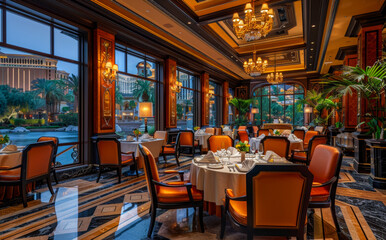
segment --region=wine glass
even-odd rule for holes
[[[259,143],[258,153],[259,155],[259,157],[260,159],[263,154],[264,152],[263,144]]]

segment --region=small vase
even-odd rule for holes
[[[242,151],[240,152],[241,156],[241,162],[245,161],[245,156],[246,152],[244,151]]]

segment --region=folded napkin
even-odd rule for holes
[[[204,130],[200,129],[198,129],[195,133],[196,135],[200,135],[204,134]]]
[[[288,140],[291,142],[301,142],[302,140],[298,138],[293,134],[291,134],[288,136]]]
[[[194,161],[198,163],[219,163],[220,161],[218,157],[214,155],[215,154],[211,151],[208,151],[208,152],[204,157],[200,158],[195,158]]]
[[[148,134],[147,133],[143,134],[139,139],[141,140],[146,139],[151,139],[152,137]]]
[[[280,159],[281,161],[281,157],[274,152],[269,150],[265,153],[265,155],[263,159],[266,161],[270,160],[274,160],[272,161],[275,162]]]
[[[232,147],[228,147],[227,152],[228,150],[231,154],[231,157],[240,156],[242,155],[240,153],[236,148]]]
[[[264,138],[265,136],[265,134],[262,134],[256,138],[259,139],[260,139],[260,140]]]
[[[291,135],[291,130],[287,130],[289,129],[285,130],[280,134],[283,136],[287,136]]]
[[[227,126],[226,125],[223,129],[223,131],[230,131],[230,128]]]
[[[13,152],[18,150],[16,145],[8,145],[1,150],[4,152]]]
[[[126,137],[127,142],[128,141],[133,141],[134,139],[134,137],[129,135]]]

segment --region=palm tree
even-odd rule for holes
[[[62,80],[69,89],[72,89],[72,91],[74,98],[73,104],[74,106],[74,112],[78,112],[79,91],[79,77],[74,75],[75,74],[71,74],[68,79],[62,79]]]
[[[64,95],[62,85],[60,80],[51,80],[41,79],[37,79],[33,81],[32,82],[32,89],[36,91],[37,91],[38,94],[41,94],[42,98],[45,99],[46,105],[46,109],[47,115],[49,119],[52,119],[52,115],[55,111],[55,107],[60,101],[64,99]]]
[[[154,90],[153,92],[154,86],[153,88],[154,83],[150,81],[141,80],[137,80],[136,83],[136,87],[133,92],[134,97],[139,101],[144,101],[155,102],[154,99]],[[146,99],[147,97],[148,99],[148,100]]]

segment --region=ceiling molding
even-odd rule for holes
[[[380,10],[378,11],[352,16],[350,23],[345,34],[346,37],[357,37],[361,27],[371,26],[379,24],[384,24],[386,21],[386,2],[385,0]]]
[[[335,58],[337,60],[344,60],[345,56],[347,55],[356,54],[357,52],[357,45],[351,45],[353,46],[349,46],[341,47],[339,48],[337,54]]]
[[[343,67],[343,65],[334,65],[330,66],[330,67],[328,71],[329,74],[332,74],[336,71],[342,71]]]

